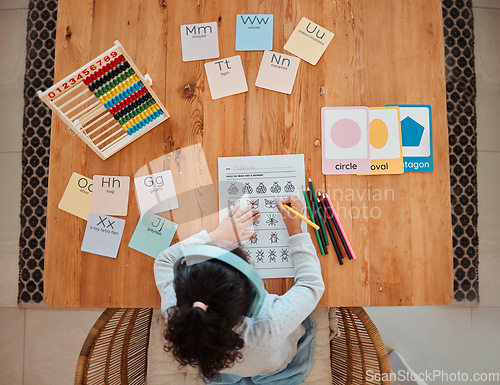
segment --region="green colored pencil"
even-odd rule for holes
[[[303,189],[303,193],[304,197],[311,221],[316,224],[314,220],[313,212],[312,211],[307,194],[305,190],[306,189]],[[318,230],[314,229],[319,247],[321,252],[321,255],[325,255],[325,254],[322,243],[320,239],[319,233]]]
[[[325,243],[327,247],[329,244],[327,234],[323,222],[320,210],[319,209],[318,203],[316,199],[313,199],[315,208],[318,215],[320,219],[319,222],[319,226],[321,227],[321,231],[325,240]],[[317,196],[316,195],[312,182],[311,178],[309,176],[309,186],[311,190],[313,198]]]

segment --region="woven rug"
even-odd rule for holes
[[[478,283],[477,182],[476,110],[475,105],[476,90],[475,81],[473,18],[471,1],[453,0],[443,0],[443,7],[448,120],[449,128],[451,191],[454,258],[454,297],[457,302],[469,303],[479,301]],[[55,30],[57,15],[57,0],[40,1],[30,0],[27,27],[27,50],[24,92],[25,103],[22,166],[21,225],[19,263],[19,286],[18,301],[22,306],[43,303],[43,274],[46,218],[51,112],[36,96],[36,90],[49,88],[53,83],[53,75],[55,47]]]

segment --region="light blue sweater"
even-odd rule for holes
[[[244,346],[241,351],[243,358],[241,362],[237,362],[231,367],[221,372],[230,373],[243,377],[250,377],[267,374],[283,368],[292,360],[297,350],[297,343],[305,331],[301,324],[315,308],[324,291],[324,285],[321,273],[321,267],[309,233],[303,233],[289,237],[290,254],[294,265],[295,273],[295,284],[283,295],[267,294],[263,306],[255,318],[246,318],[234,329],[244,339]],[[156,284],[161,296],[161,311],[165,319],[167,309],[176,305],[176,298],[173,286],[173,265],[181,250],[192,245],[205,244],[211,241],[206,230],[168,248],[158,255],[154,267]]]

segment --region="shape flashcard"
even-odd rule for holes
[[[209,22],[207,23],[201,23],[185,25],[181,25],[180,29],[181,33],[181,38],[182,56],[184,62],[208,59],[218,58],[220,54],[219,53],[218,30],[217,22]]]
[[[264,88],[283,93],[291,94],[300,62],[299,58],[271,51],[265,51],[263,55],[259,70],[255,84],[258,87]]]
[[[91,206],[91,211],[109,215],[126,216],[128,211],[129,190],[130,184],[130,177],[126,176],[112,176],[94,175],[93,182],[93,190]]]
[[[177,229],[177,224],[150,212],[145,212],[140,219],[129,243],[129,247],[154,258],[156,258],[160,252],[167,248],[170,244]]]
[[[58,208],[62,210],[86,220],[90,212],[92,193],[92,187],[93,183],[92,179],[86,177],[75,172],[73,172],[59,204]]]
[[[334,34],[304,17],[303,17],[298,24],[285,44],[284,49],[299,57],[312,65],[316,65],[322,55],[333,38]]]
[[[81,248],[82,251],[112,258],[116,258],[122,237],[125,224],[125,220],[101,214],[91,212],[88,217],[86,229]]]
[[[212,98],[213,100],[228,96],[241,93],[248,91],[247,83],[240,56],[235,56],[212,62],[206,63],[205,68]]]
[[[399,111],[399,107],[383,107],[381,108],[369,108],[369,123],[370,141],[371,175],[388,174],[400,174],[404,172],[402,145]]]
[[[322,171],[324,175],[333,174],[366,174],[370,173],[370,145],[369,140],[368,107],[323,107],[321,111],[322,137]]]
[[[400,112],[403,151],[404,163],[404,172],[433,172],[432,122],[431,105],[398,105]]]
[[[140,211],[143,214],[148,211],[154,213],[158,213],[178,208],[178,203],[171,170],[167,170],[144,176],[134,178],[135,189]]]
[[[272,50],[273,44],[273,14],[238,14],[236,22],[236,51],[270,50]]]

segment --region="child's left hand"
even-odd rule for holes
[[[240,205],[238,204],[230,211],[228,215],[224,218],[216,229],[209,233],[211,240],[215,243],[217,243],[226,248],[231,248],[238,247],[243,242],[249,239],[256,234],[253,232],[245,232],[260,215],[259,210],[252,210],[252,205],[248,205],[245,209],[239,210]]]

